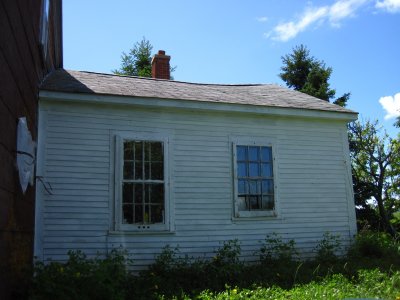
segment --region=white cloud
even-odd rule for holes
[[[326,21],[331,25],[336,27],[340,26],[340,21],[347,18],[354,16],[356,11],[362,6],[371,0],[338,0],[330,6],[324,6],[311,8],[307,8],[301,17],[296,21],[291,21],[277,25],[271,32],[265,35],[266,36],[276,40],[285,42],[297,36],[300,32],[304,31],[314,24],[319,24]],[[393,1],[400,1],[400,0],[390,0]]]
[[[268,18],[264,16],[262,17],[258,17],[255,19],[259,22],[263,23],[268,21]]]
[[[388,12],[393,13],[400,12],[400,0],[383,0],[381,1],[377,1],[375,5],[376,8],[384,10]]]
[[[400,116],[400,93],[398,93],[393,96],[388,96],[382,97],[378,100],[387,113],[385,116],[386,120]]]
[[[283,23],[276,26],[273,31],[272,36],[273,40],[286,41],[295,37],[299,33],[303,31],[308,27],[314,23],[320,20],[326,16],[328,12],[328,7],[321,7],[319,8],[306,10],[306,11],[300,19],[300,20],[296,22],[290,21],[292,22]]]
[[[340,0],[336,2],[330,7],[329,14],[329,19],[331,23],[331,24],[336,25],[340,23],[337,23],[343,19],[354,16],[355,11],[365,4],[369,0]]]

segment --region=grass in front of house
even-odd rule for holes
[[[307,284],[297,285],[290,289],[286,290],[278,286],[266,287],[254,287],[250,289],[231,288],[219,293],[215,293],[208,291],[203,292],[195,299],[208,300],[216,300],[255,299],[269,299],[284,300],[288,299],[307,300],[322,300],[354,298],[359,298],[400,299],[400,271],[389,275],[378,270],[363,270],[359,272],[357,277],[350,279],[342,274],[333,274],[325,278],[319,282],[311,282]],[[190,300],[190,297],[185,298]]]
[[[349,279],[344,274],[333,274],[328,276],[321,281],[317,282],[314,281],[307,284],[297,285],[289,289],[284,289],[278,286],[266,287],[254,287],[249,289],[229,288],[222,292],[217,293],[208,291],[204,291],[195,299],[208,300],[260,299],[283,300],[291,299],[302,300],[332,300],[353,298],[394,299],[400,299],[400,272],[396,272],[389,275],[376,269],[374,270],[362,270],[358,272],[358,276]],[[192,299],[188,297],[185,299]]]

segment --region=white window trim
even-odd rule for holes
[[[147,134],[125,133],[116,133],[115,138],[115,159],[114,202],[114,211],[115,231],[125,231],[141,233],[150,232],[165,232],[171,230],[171,213],[170,190],[169,165],[169,137],[164,135],[156,134]],[[159,141],[164,143],[164,205],[165,211],[164,224],[148,224],[144,225],[130,224],[123,224],[122,221],[122,183],[121,185],[123,174],[123,142],[126,140]]]
[[[233,220],[256,220],[263,219],[276,218],[279,216],[278,185],[278,170],[276,156],[277,147],[274,139],[266,138],[237,137],[231,138],[232,152],[232,161],[233,187],[234,191],[233,192]],[[252,146],[264,146],[272,148],[273,174],[274,184],[274,209],[267,211],[238,211],[238,187],[237,164],[237,145]]]

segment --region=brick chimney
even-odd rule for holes
[[[152,59],[152,78],[163,79],[169,80],[170,78],[170,66],[169,62],[170,60],[170,56],[166,55],[164,50],[159,50],[157,54],[156,53]]]

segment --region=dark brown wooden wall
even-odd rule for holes
[[[16,138],[18,118],[25,116],[34,140],[37,141],[37,117],[38,91],[39,85],[44,76],[53,69],[62,67],[61,16],[61,0],[51,1],[50,9],[48,53],[45,60],[40,42],[40,30],[42,6],[42,0],[0,0],[0,7],[0,299],[8,299],[22,297],[24,292],[24,270],[32,265],[34,226],[34,200],[35,190],[30,185],[23,196],[20,186],[16,166]]]

